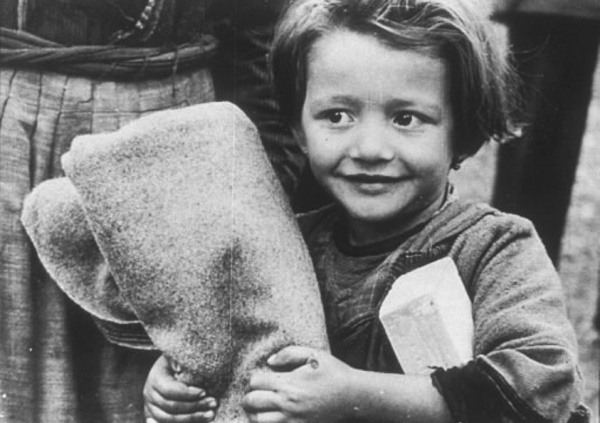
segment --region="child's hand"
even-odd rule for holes
[[[352,387],[357,379],[353,369],[327,353],[303,347],[287,347],[269,358],[268,362],[274,373],[257,373],[250,379],[249,390],[244,399],[243,407],[252,423],[276,423],[325,422],[330,423],[349,420],[353,414]]]
[[[168,360],[162,355],[154,364],[147,378],[143,393],[144,397],[144,414],[148,423],[203,423],[212,421],[215,416],[217,405],[216,399],[207,396],[202,389],[188,385],[176,380]]]

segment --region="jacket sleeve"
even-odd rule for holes
[[[213,74],[217,99],[231,101],[240,107],[256,125],[260,133],[263,144],[278,177],[289,197],[293,194],[306,159],[292,137],[291,131],[280,118],[279,109],[271,82],[269,67],[269,50],[275,24],[286,0],[230,0],[214,2],[219,10],[214,10],[215,15],[222,17],[215,29],[215,33],[220,43],[219,54],[213,68]]]
[[[447,370],[437,369],[432,376],[435,384],[445,398],[456,420],[463,422],[566,422],[579,403],[581,382],[576,363],[577,359],[576,339],[565,309],[560,281],[556,272],[531,224],[523,219],[496,213],[485,218],[471,230],[459,236],[453,248],[453,253],[472,299],[475,331],[474,359],[463,367]]]

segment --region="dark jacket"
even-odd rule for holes
[[[447,255],[454,260],[473,304],[474,336],[474,359],[463,367],[436,371],[433,376],[434,382],[446,400],[456,420],[463,422],[566,422],[580,401],[582,385],[577,366],[577,348],[573,329],[567,318],[558,276],[530,222],[516,216],[505,214],[485,205],[477,205],[451,200],[424,228],[401,245],[361,283],[357,284],[353,295],[361,295],[362,290],[370,300],[368,312],[362,303],[360,316],[351,316],[342,328],[343,336],[332,336],[332,350],[335,355],[336,343],[344,343],[344,349],[360,350],[359,357],[352,357],[351,365],[375,371],[401,372],[376,317],[385,293],[398,276]],[[340,214],[339,208],[329,207],[300,217],[299,222],[307,241],[324,295],[324,305],[328,307],[326,260],[327,249],[333,248],[332,229]]]

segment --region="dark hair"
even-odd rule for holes
[[[457,155],[466,157],[475,154],[486,141],[491,139],[502,140],[513,135],[513,119],[517,111],[517,80],[504,47],[487,18],[479,14],[467,0],[297,0],[290,3],[276,29],[271,58],[274,81],[279,97],[283,117],[293,126],[298,126],[306,92],[308,60],[312,46],[322,36],[340,29],[345,29],[374,36],[387,45],[400,49],[422,49],[429,52],[433,51],[448,63],[451,77],[451,102],[454,114],[456,131],[454,150]]]

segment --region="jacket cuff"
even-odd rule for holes
[[[508,417],[510,421],[526,423],[550,423],[550,421],[541,416],[519,397],[502,376],[490,366],[481,360],[475,359],[464,366],[447,369],[437,368],[431,375],[433,384],[446,401],[452,416],[457,423],[476,423],[480,422],[497,423],[504,422]]]

